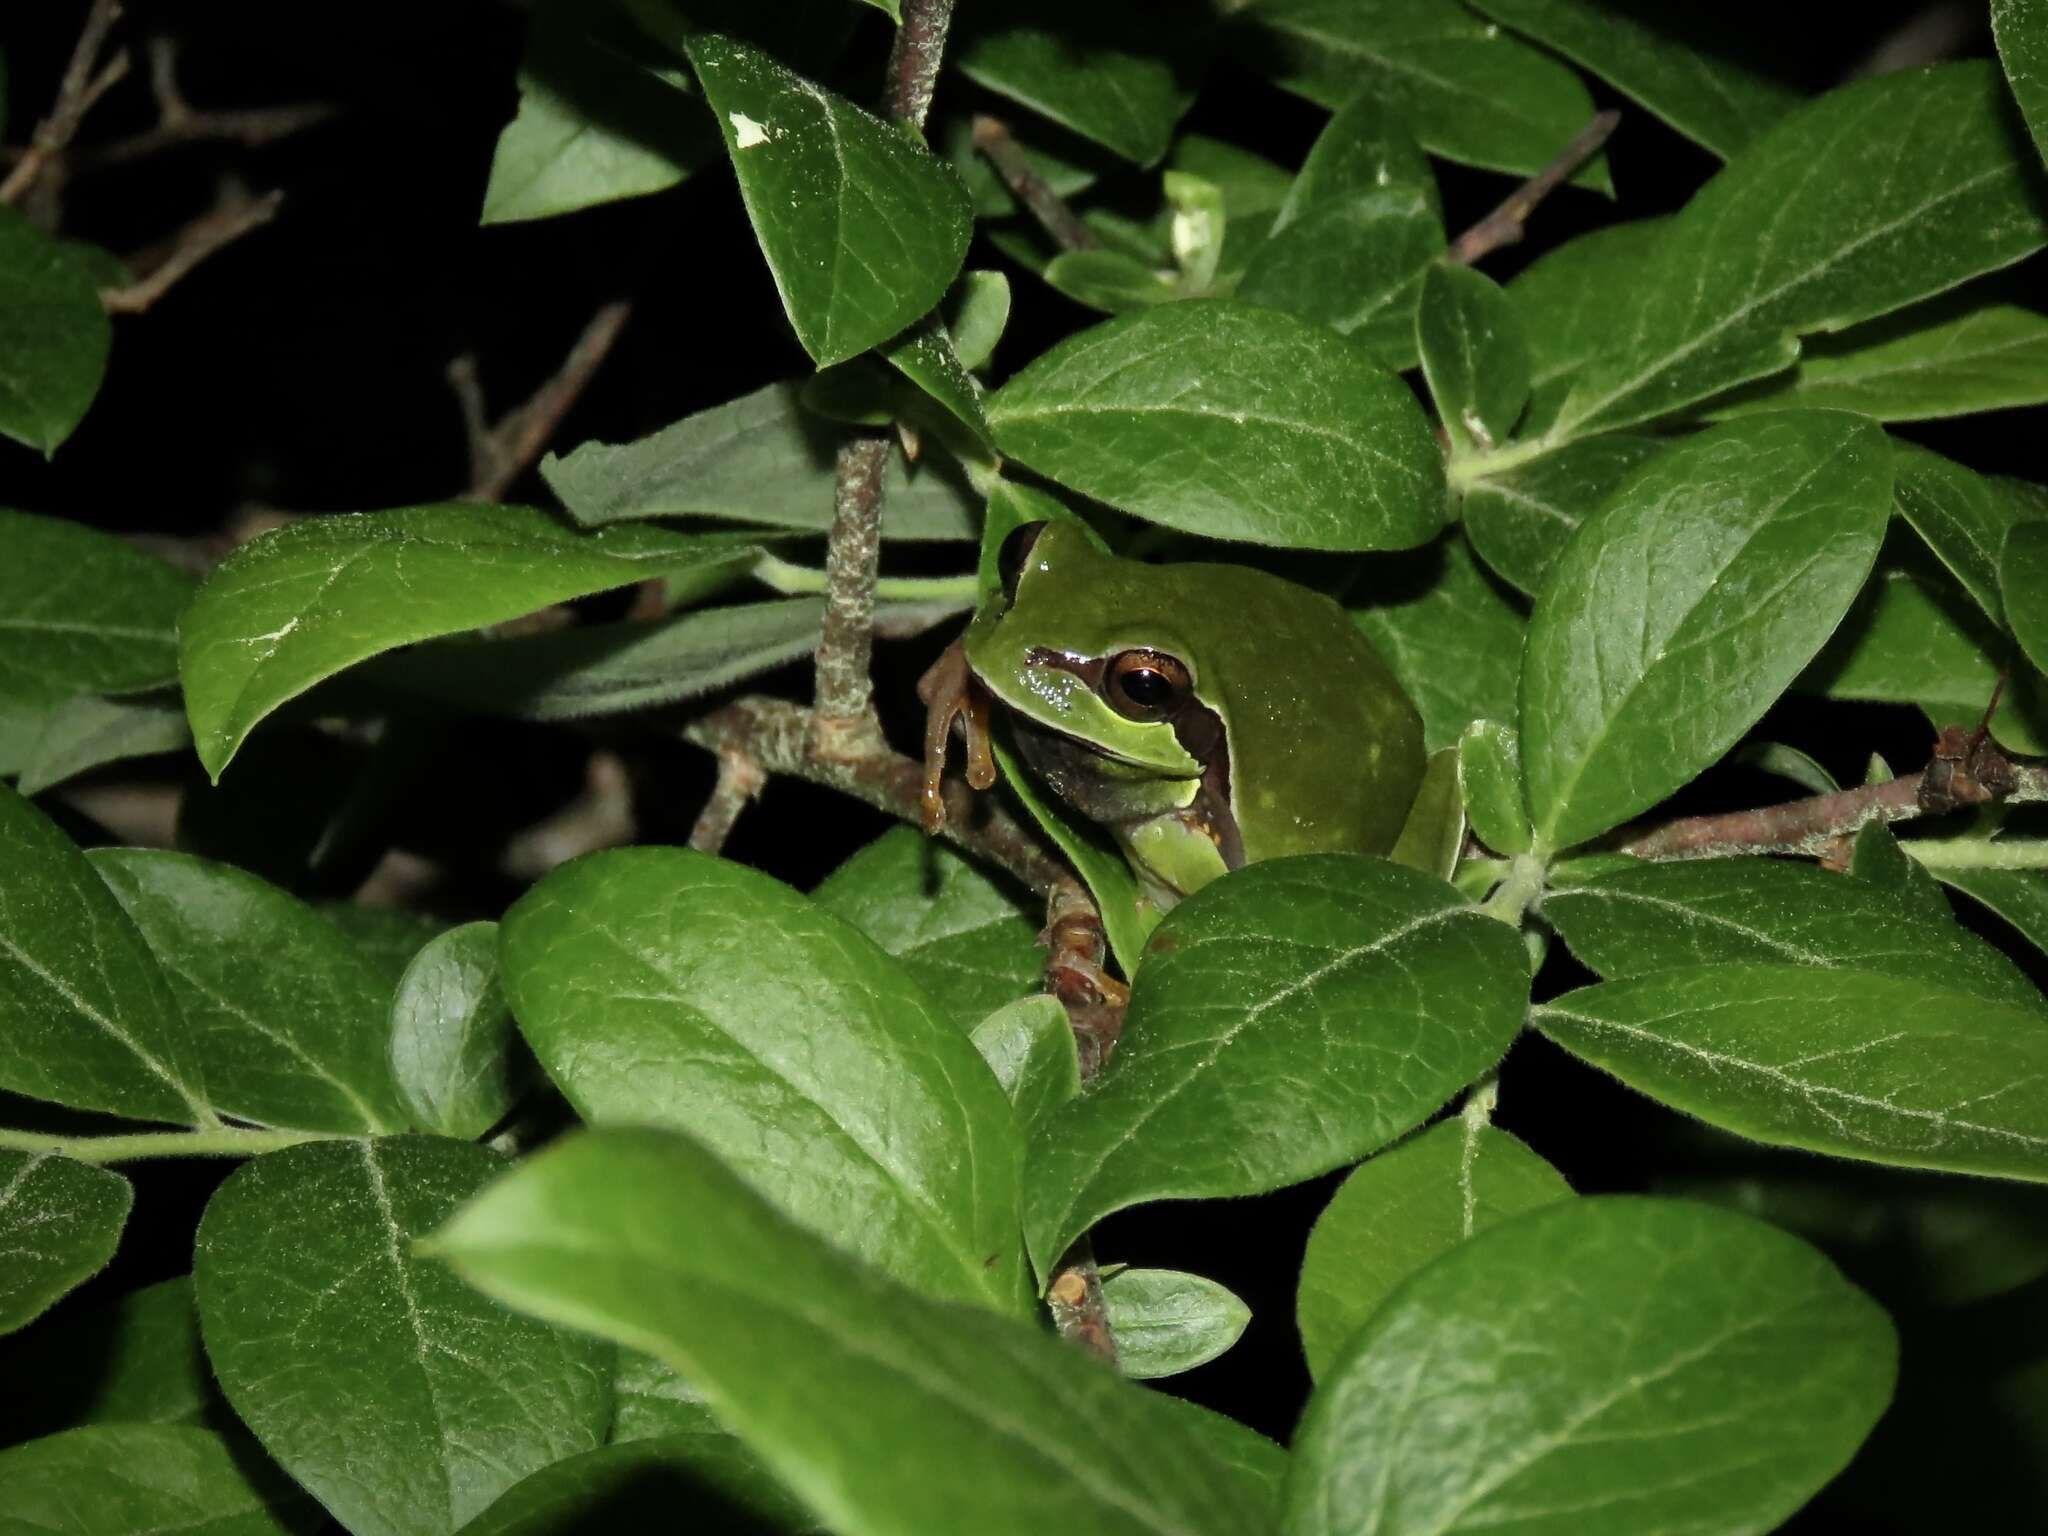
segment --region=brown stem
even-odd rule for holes
[[[860,433],[841,445],[837,455],[834,515],[827,546],[825,607],[816,655],[816,707],[813,714],[813,750],[818,756],[864,755],[880,731],[873,718],[870,671],[873,643],[872,627],[879,554],[884,472],[892,445],[888,435]]]
[[[1456,264],[1472,264],[1496,249],[1519,242],[1524,237],[1526,221],[1542,201],[1596,155],[1621,121],[1619,111],[1601,111],[1547,166],[1525,182],[1490,213],[1451,243],[1446,258]]]
[[[145,311],[208,257],[273,220],[284,197],[281,191],[274,190],[253,200],[240,192],[228,192],[213,210],[188,224],[169,241],[165,251],[136,282],[122,287],[102,289],[99,297],[109,313],[139,313]]]
[[[760,795],[768,777],[756,761],[742,752],[728,747],[717,754],[718,769],[716,783],[688,838],[688,847],[698,851],[717,855],[722,850],[745,806]]]
[[[885,90],[885,108],[890,116],[921,132],[935,90],[955,0],[903,0],[901,19],[888,63]]]
[[[471,467],[471,482],[464,499],[497,501],[539,455],[565,415],[583,393],[615,343],[631,312],[630,302],[618,301],[603,306],[588,322],[556,372],[523,403],[492,424],[488,420],[474,357],[465,355],[449,365],[448,378],[463,414]]]
[[[977,114],[972,123],[973,145],[988,159],[1011,192],[1063,251],[1095,249],[1101,244],[1097,237],[1057,192],[1041,177],[1002,121],[991,116]]]
[[[0,185],[0,203],[17,204],[37,181],[45,166],[66,149],[91,105],[125,74],[128,62],[125,50],[101,69],[98,59],[110,30],[122,13],[116,0],[93,0],[63,77],[51,112],[38,124],[24,152]]]
[[[158,123],[143,132],[83,152],[75,158],[78,169],[93,169],[133,162],[182,144],[207,141],[228,141],[254,148],[300,131],[333,115],[335,108],[324,103],[312,103],[263,108],[218,111],[194,109],[185,100],[176,82],[176,44],[170,37],[156,37],[149,42],[150,80],[158,112]]]

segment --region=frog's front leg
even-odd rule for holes
[[[923,760],[925,769],[921,801],[921,821],[926,833],[935,833],[944,827],[946,814],[941,790],[950,735],[955,721],[959,721],[965,742],[967,783],[977,791],[985,791],[995,784],[997,772],[991,744],[988,693],[968,665],[962,640],[953,640],[916,684],[919,698],[927,707]]]

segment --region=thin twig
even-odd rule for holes
[[[972,122],[973,146],[987,158],[1016,199],[1030,212],[1062,251],[1096,249],[1101,243],[1095,234],[1037,171],[1002,121],[989,115],[977,115]]]
[[[176,82],[176,44],[169,36],[151,39],[148,48],[152,92],[158,109],[158,122],[151,128],[104,145],[88,148],[73,157],[77,169],[88,170],[129,163],[183,144],[213,141],[231,142],[256,148],[299,132],[335,115],[336,107],[325,103],[304,103],[272,107],[224,110],[195,109],[188,104]]]
[[[283,192],[275,190],[255,199],[238,193],[227,195],[213,210],[188,224],[168,242],[167,253],[153,263],[141,278],[127,286],[100,290],[102,305],[111,313],[139,313],[148,309],[166,292],[211,255],[274,219],[282,200]]]
[[[471,481],[464,498],[491,502],[501,497],[538,456],[564,417],[591,381],[620,334],[630,314],[630,302],[618,301],[602,306],[584,328],[557,371],[523,403],[492,424],[488,418],[474,357],[466,355],[449,364],[448,379],[462,412],[471,468]]]
[[[717,779],[713,790],[689,835],[688,846],[700,852],[716,854],[722,850],[745,806],[761,793],[767,781],[767,775],[756,761],[741,752],[728,748],[717,753]]]
[[[892,440],[881,434],[860,434],[841,445],[837,455],[834,516],[827,548],[826,602],[815,660],[816,690],[812,744],[818,755],[829,756],[864,751],[866,738],[880,734],[873,720],[870,672],[875,589],[878,572],[884,473]]]
[[[117,0],[93,0],[78,40],[62,78],[53,108],[36,128],[27,147],[0,186],[0,203],[17,204],[35,183],[46,165],[68,146],[88,109],[127,71],[128,59],[124,50],[102,69],[98,59],[111,29],[122,13]]]
[[[1494,210],[1451,243],[1446,258],[1456,264],[1472,264],[1494,250],[1517,243],[1524,237],[1526,221],[1539,204],[1598,153],[1620,122],[1620,112],[1611,109],[1600,112],[1547,166],[1520,186]]]
[[[885,107],[891,117],[921,131],[928,113],[940,69],[955,0],[903,0],[901,19],[888,63],[885,90]]]

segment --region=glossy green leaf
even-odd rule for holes
[[[2048,872],[1949,867],[1939,869],[1938,878],[2001,917],[2037,948],[2048,952]]]
[[[2029,164],[2012,138],[1995,70],[1975,61],[1878,76],[1835,90],[1784,118],[1734,161],[1667,225],[1639,280],[1607,306],[1602,346],[1575,378],[1550,434],[1559,439],[1656,419],[1735,384],[1776,372],[1796,360],[1800,334],[1834,330],[1895,310],[2015,261],[2048,242],[2048,221],[2037,202],[2038,164]]]
[[[900,962],[944,1013],[962,1028],[971,1027],[991,1012],[1037,988],[1045,957],[1023,892],[996,881],[953,850],[907,826],[888,831],[833,872],[813,893],[818,905],[861,931]]]
[[[936,404],[945,414],[931,413],[933,424],[949,444],[957,442],[962,453],[977,453],[984,460],[993,452],[993,443],[982,403],[981,388],[959,356],[945,325],[936,315],[928,315],[895,340],[881,349],[881,356],[920,392],[923,399],[913,398],[910,405]],[[965,427],[965,438],[953,427]]]
[[[682,850],[646,848],[595,853],[554,871],[508,911],[501,926],[501,981],[529,1045],[574,1107],[591,1124],[655,1124],[687,1128],[794,1219],[933,1294],[1014,1307],[1021,1278],[1016,1238],[1018,1135],[1004,1094],[961,1027],[948,1020],[906,970],[853,926],[772,879],[738,865]]]
[[[1120,251],[1101,249],[1062,251],[1047,264],[1042,275],[1049,286],[1078,303],[1106,314],[1116,314],[1172,302],[1180,296],[1175,283],[1147,262]]]
[[[1219,1358],[1237,1342],[1251,1318],[1250,1308],[1227,1288],[1200,1276],[1172,1270],[1125,1268],[1107,1277],[1102,1284],[1103,1297],[1116,1343],[1119,1370],[1132,1379],[1154,1379],[1182,1373]]]
[[[1520,727],[1526,787],[1539,849],[1560,850],[1605,831],[1676,790],[1734,745],[1827,641],[1872,567],[1890,510],[1893,484],[1888,445],[1876,426],[1846,413],[1786,413],[1728,423],[1677,446],[1636,473],[1582,528],[1553,564],[1532,616],[1522,678]]]
[[[831,525],[835,448],[843,433],[800,408],[797,385],[777,384],[683,419],[644,438],[623,444],[586,443],[565,456],[546,455],[539,466],[543,477],[574,519],[585,526],[662,517],[705,517],[822,533]],[[957,473],[935,462],[909,466],[895,446],[885,468],[882,525],[884,538],[969,539],[976,536],[977,499]]]
[[[1297,1324],[1311,1374],[1322,1378],[1348,1341],[1409,1275],[1503,1219],[1573,1195],[1557,1170],[1513,1136],[1467,1114],[1448,1119],[1368,1160],[1345,1180],[1315,1223],[1303,1258],[1297,1302]]]
[[[679,1433],[600,1447],[540,1469],[506,1491],[486,1511],[461,1527],[460,1536],[576,1536],[602,1527],[620,1531],[681,1530],[691,1536],[776,1536],[815,1529],[802,1510],[731,1437],[714,1433]]]
[[[1193,100],[1193,93],[1167,48],[1185,36],[1185,25],[1162,24],[1163,19],[1079,0],[986,0],[959,15],[948,62],[976,84],[1040,113],[1063,128],[1140,165],[1153,165],[1166,154],[1176,124]]]
[[[1428,755],[1422,781],[1388,858],[1395,863],[1449,881],[1455,870],[1465,842],[1466,824],[1459,783],[1456,747],[1445,747]]]
[[[16,783],[22,795],[31,795],[108,763],[184,750],[192,739],[181,700],[169,695],[116,699],[83,693],[53,708],[46,718]]]
[[[718,140],[702,102],[689,99],[687,75],[649,69],[593,26],[588,12],[560,1],[535,9],[517,79],[520,97],[514,119],[499,133],[480,219],[485,225],[553,216],[604,203],[660,191],[674,185],[717,154]]]
[[[2012,528],[2004,542],[1999,564],[2000,582],[2007,613],[2015,637],[2036,667],[2048,673],[2048,521],[2036,521]]]
[[[2048,401],[2048,315],[2014,304],[1987,301],[1969,290],[1803,343],[1798,366],[1709,407],[1708,415],[1723,417],[1791,406],[1854,410],[1884,421],[1922,420],[2039,404]]]
[[[133,1291],[116,1302],[82,1310],[70,1309],[12,1342],[0,1365],[11,1381],[39,1383],[37,1391],[17,1393],[0,1408],[0,1445],[87,1424],[201,1424],[209,1419],[222,1426],[232,1419],[214,1384],[202,1354],[190,1276],[182,1276]]]
[[[1527,463],[1468,482],[1463,488],[1463,521],[1470,543],[1490,569],[1531,596],[1541,590],[1551,564],[1579,525],[1640,467],[1669,446],[1667,440],[1630,433],[1612,433],[1578,441]]]
[[[96,395],[105,371],[112,331],[90,270],[76,255],[13,208],[0,205],[0,356],[7,359],[6,374],[0,378],[0,434],[49,456],[71,435]]]
[[[446,1536],[528,1473],[599,1444],[610,1414],[610,1349],[597,1341],[519,1317],[471,1291],[443,1268],[416,1257],[411,1246],[507,1165],[481,1148],[438,1137],[308,1143],[245,1163],[212,1196],[197,1232],[195,1283],[207,1356],[235,1411],[281,1465],[355,1536]]]
[[[1871,821],[1858,830],[1852,843],[1846,873],[1856,881],[1878,888],[1896,904],[1936,923],[1944,932],[1954,919],[1954,911],[1935,880],[1923,865],[1905,852],[1888,825],[1881,821]],[[2019,1001],[2038,1004],[2042,998],[2030,985],[2022,983]]]
[[[1515,278],[1507,290],[1521,312],[1531,353],[1531,401],[1523,426],[1524,437],[1535,438],[1551,429],[1578,375],[1615,350],[1613,330],[1618,298],[1645,280],[1671,222],[1667,219],[1641,219],[1602,227],[1568,241],[1541,256]]]
[[[1575,73],[1546,54],[1482,21],[1453,0],[1256,0],[1238,13],[1254,30],[1244,46],[1249,59],[1285,87],[1334,110],[1368,89],[1408,123],[1423,147],[1448,159],[1525,176],[1542,169],[1593,116],[1593,103]],[[1609,190],[1605,161],[1598,161],[1574,178],[1581,184]]]
[[[684,580],[751,557],[752,546],[730,535],[692,535],[651,528],[610,529],[595,535],[579,533],[530,508],[445,503],[393,511],[314,518],[273,532],[246,545],[213,570],[182,618],[180,669],[199,756],[215,781],[254,726],[273,710],[346,667],[404,644],[502,622],[556,602],[656,577]]]
[[[1437,262],[1425,270],[1416,318],[1418,350],[1425,375],[1440,418],[1455,443],[1488,451],[1509,437],[1529,398],[1531,369],[1527,341],[1516,306],[1496,283],[1470,266]]]
[[[1242,1536],[1270,1527],[1264,1510],[1167,1405],[1030,1325],[900,1288],[781,1216],[704,1148],[677,1135],[643,1130],[589,1133],[541,1153],[461,1213],[433,1247],[471,1281],[518,1307],[655,1351],[701,1388],[721,1419],[757,1452],[772,1473],[842,1536],[925,1536],[948,1529],[1002,1536],[1130,1536],[1134,1532]]]
[[[307,1529],[315,1512],[302,1492],[233,1442],[203,1429],[152,1425],[108,1425],[74,1429],[0,1451],[0,1534],[15,1536],[140,1536],[145,1533],[202,1532],[207,1536],[286,1536]]]
[[[2006,484],[1916,446],[1900,442],[1894,446],[1897,509],[1995,623],[2005,620],[2000,590],[1999,564],[2006,537],[2022,516],[2022,505]]]
[[[1767,963],[1829,968],[1848,967],[1940,985],[2012,1007],[2048,1012],[2039,990],[2004,954],[1953,922],[1945,906],[1931,912],[1903,905],[1880,883],[1843,878],[1815,867],[1768,859],[1699,859],[1638,867],[1546,894],[1543,914],[1582,962],[1607,980],[1624,979],[1700,965]]]
[[[1027,1137],[1059,1108],[1079,1094],[1082,1087],[1073,1025],[1062,1003],[1048,995],[1025,996],[994,1011],[974,1026],[969,1035],[1010,1099],[1020,1128]]]
[[[273,885],[230,865],[167,850],[97,849],[86,855],[151,949],[182,1014],[187,1047],[203,1069],[213,1107],[250,1123],[344,1134],[389,1133],[408,1124],[385,1054],[387,987],[353,944],[313,909]]]
[[[389,1073],[413,1123],[430,1132],[462,1139],[479,1138],[510,1111],[522,1081],[515,1026],[498,979],[498,936],[496,923],[476,922],[450,929],[429,941],[406,968],[389,1003]]]
[[[1597,0],[1476,0],[1476,9],[1601,77],[1676,129],[1726,160],[1747,148],[1761,132],[1798,103],[1793,89],[1716,54],[1708,47],[1669,32],[1671,6],[1654,3],[1601,3]]]
[[[1467,726],[1458,742],[1458,761],[1461,798],[1474,835],[1493,852],[1510,855],[1529,852],[1533,839],[1523,794],[1519,740],[1514,728],[1480,718]]]
[[[212,1123],[204,1075],[174,998],[148,946],[92,866],[63,833],[12,790],[0,784],[0,1088],[74,1108],[99,1110],[132,1118],[190,1124]]]
[[[1012,298],[1009,280],[1001,271],[969,270],[963,273],[948,296],[944,316],[958,361],[970,372],[987,366],[1009,320]]]
[[[1178,138],[1167,163],[1170,170],[1207,182],[1219,192],[1226,217],[1234,225],[1264,228],[1292,195],[1297,177],[1273,161],[1221,139],[1191,132]]]
[[[1990,0],[1991,19],[1998,52],[2013,93],[2026,120],[2038,152],[2048,158],[2048,7],[2039,0]]]
[[[1275,234],[1313,207],[1347,201],[1393,184],[1415,188],[1423,194],[1430,213],[1441,223],[1442,212],[1436,177],[1405,121],[1369,88],[1338,107],[1313,143],[1274,218]]]
[[[1651,1097],[1753,1140],[1904,1166],[2048,1181],[2048,1039],[2039,1008],[1999,1003],[1938,980],[1900,976],[1858,967],[1819,968],[1778,963],[1724,963],[1660,971],[1571,992],[1534,1010],[1531,1019],[1561,1045]]]
[[[1780,742],[1752,742],[1739,747],[1732,760],[1753,766],[1760,771],[1790,782],[1812,795],[1832,794],[1843,787],[1824,766],[1808,754]]]
[[[688,41],[688,52],[726,144],[754,230],[798,339],[820,367],[844,360],[890,339],[937,305],[958,272],[973,225],[967,193],[951,170],[906,134],[788,69],[765,53],[729,37],[699,32]]]
[[[133,692],[171,682],[177,675],[177,618],[194,589],[191,580],[160,559],[110,535],[62,520],[0,510],[0,703],[50,706],[80,693]]]
[[[1513,717],[1526,620],[1477,566],[1465,541],[1452,531],[1422,550],[1373,561],[1348,597],[1354,619],[1399,680],[1423,717],[1425,745],[1432,752],[1454,744],[1474,719]]]
[[[1899,1347],[1886,1314],[1809,1246],[1756,1220],[1690,1202],[1607,1198],[1556,1202],[1486,1230],[1417,1274],[1382,1307],[1327,1372],[1297,1437],[1288,1493],[1287,1536],[1329,1536],[1362,1531],[1461,1533],[1511,1526],[1529,1536],[1631,1536],[1675,1530],[1737,1536],[1774,1529],[1842,1468],[1891,1400]],[[1513,1361],[1516,1390],[1502,1391],[1503,1361]]]
[[[71,1290],[101,1270],[112,1257],[133,1200],[133,1189],[123,1176],[48,1152],[34,1153],[0,1150],[0,1291],[0,1334],[24,1327]]]
[[[1068,487],[1165,526],[1214,537],[1319,549],[1401,548],[1424,542],[1443,525],[1442,458],[1410,391],[1341,338],[1293,317],[1228,301],[1202,299],[1123,316],[1066,339],[1036,360],[989,399],[989,418],[1004,451]]]
[[[1345,854],[1261,861],[1229,874],[1173,909],[1150,940],[1116,1055],[1088,1093],[1059,1112],[1031,1141],[1025,1183],[1025,1227],[1034,1260],[1044,1274],[1071,1240],[1105,1215],[1143,1201],[1257,1193],[1314,1176],[1371,1152],[1417,1124],[1498,1058],[1521,1025],[1527,990],[1527,965],[1516,935],[1470,906],[1447,883],[1384,861]]]
[[[330,902],[320,906],[321,915],[339,929],[390,988],[395,988],[404,971],[425,944],[450,925],[420,912],[366,907],[344,902]]]
[[[1385,367],[1399,372],[1416,362],[1416,316],[1425,274],[1440,262],[1445,232],[1422,189],[1398,183],[1339,200],[1312,204],[1256,251],[1236,292],[1243,301],[1297,314],[1356,340]]]

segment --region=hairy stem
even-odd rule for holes
[[[884,96],[887,114],[914,129],[922,131],[936,86],[955,0],[902,0],[901,19],[887,68]]]
[[[164,1158],[254,1156],[313,1141],[341,1139],[327,1133],[254,1129],[225,1126],[214,1129],[151,1132],[75,1137],[0,1128],[0,1150],[55,1154],[93,1165]]]
[[[872,715],[872,626],[878,568],[884,472],[891,444],[887,435],[862,433],[842,445],[837,454],[835,505],[827,552],[826,603],[816,660],[816,705],[813,715],[812,750],[821,755],[858,754],[868,737],[880,735]]]

